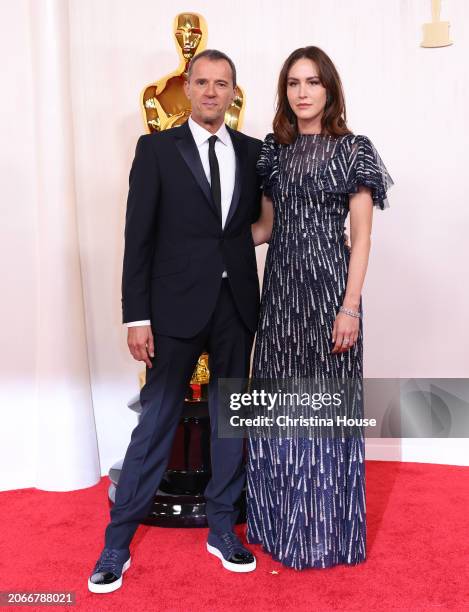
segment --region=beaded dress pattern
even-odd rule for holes
[[[278,145],[272,134],[267,134],[256,169],[263,178],[264,193],[273,199],[274,223],[265,266],[260,316],[253,363],[253,377],[260,379],[308,378],[327,382],[350,379],[356,382],[358,390],[351,413],[358,418],[363,417],[362,382],[363,329],[361,320],[358,340],[351,349],[341,354],[332,354],[331,334],[334,321],[345,294],[350,253],[344,238],[344,224],[349,211],[349,194],[356,193],[361,185],[371,188],[373,204],[380,209],[388,207],[386,193],[393,182],[373,144],[366,136],[350,134],[338,137],[318,134],[299,135],[291,145]],[[276,560],[296,569],[360,563],[366,559],[366,527],[364,437],[362,431],[359,436],[306,438],[297,435],[287,439],[249,436],[248,445],[247,480],[248,486],[248,542],[261,544]]]

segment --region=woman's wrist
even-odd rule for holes
[[[345,297],[343,301],[342,306],[347,309],[355,311],[358,311],[360,306],[360,299],[350,298]]]
[[[356,318],[360,318],[361,316],[360,312],[357,310],[355,310],[349,309],[343,306],[342,305],[339,309],[339,312],[352,317]]]

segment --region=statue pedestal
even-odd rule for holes
[[[450,25],[449,22],[438,21],[434,22],[426,23],[423,26],[423,38],[421,46],[427,48],[437,48],[446,46],[450,46],[452,42],[449,38],[449,29]]]
[[[208,527],[203,493],[210,478],[210,424],[207,401],[189,402],[185,401],[181,419],[176,432],[168,468],[155,495],[151,509],[143,524],[165,527]],[[110,468],[109,476],[111,483],[108,493],[109,500],[113,503],[123,461],[121,460]],[[127,405],[140,415],[141,409],[139,394]],[[238,523],[245,522],[245,493],[239,502],[240,513]]]

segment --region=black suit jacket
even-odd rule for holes
[[[200,331],[209,320],[217,301],[223,270],[227,271],[237,307],[246,326],[254,333],[257,325],[259,302],[259,288],[255,252],[250,225],[259,217],[261,196],[260,179],[255,170],[262,142],[229,128],[236,156],[236,175],[234,192],[227,220],[223,229],[192,133],[187,123],[182,126],[161,132],[141,136],[138,141],[134,160],[130,171],[126,218],[122,287],[123,322],[151,319],[153,332],[178,337],[191,337]]]

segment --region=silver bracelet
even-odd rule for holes
[[[339,311],[350,316],[357,318],[361,318],[360,312],[354,311],[341,306],[339,309]]]

